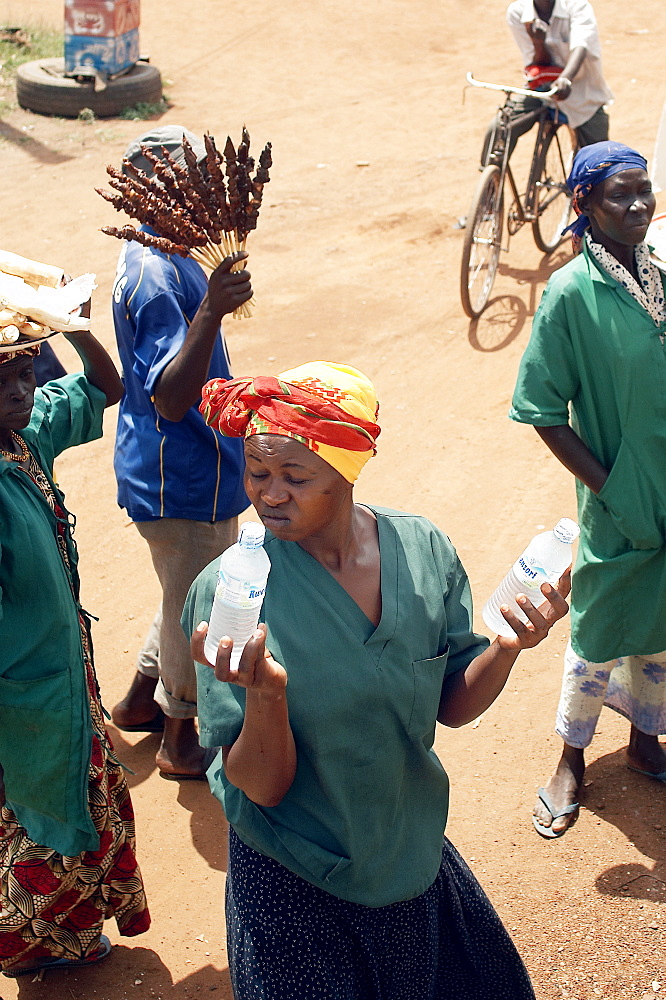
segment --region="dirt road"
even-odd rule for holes
[[[551,269],[566,260],[566,250],[543,260],[527,230],[518,234],[500,268],[492,303],[478,324],[469,324],[458,303],[461,232],[453,227],[473,193],[481,134],[494,106],[489,94],[462,90],[467,69],[484,79],[521,80],[500,1],[387,0],[233,4],[142,0],[141,48],[162,71],[171,108],[162,120],[237,138],[245,122],[256,145],[272,140],[275,167],[249,261],[258,302],[256,319],[226,324],[235,373],[276,372],[310,358],[340,359],[368,371],[379,389],[383,429],[379,453],[359,481],[358,498],[426,514],[450,533],[470,574],[478,607],[537,528],[576,513],[572,483],[529,430],[505,419],[517,367],[529,334],[531,317]],[[580,820],[564,839],[550,843],[537,838],[529,821],[535,790],[546,778],[559,750],[552,728],[567,628],[562,624],[543,647],[522,657],[501,699],[476,727],[439,733],[437,746],[454,786],[449,834],[470,862],[506,922],[532,974],[539,1000],[633,1000],[666,992],[664,949],[666,885],[666,789],[627,772],[622,759],[629,725],[605,711],[592,748]],[[157,736],[131,737],[113,732],[121,757],[131,768],[141,861],[154,918],[151,932],[130,942],[107,929],[117,947],[108,964],[79,973],[52,973],[40,984],[0,982],[3,1000],[110,1000],[231,996],[224,945],[225,820],[203,784],[165,783],[154,770]],[[3,190],[2,247],[62,265],[73,274],[94,269],[100,284],[94,300],[95,330],[109,348],[113,343],[109,296],[119,244],[97,231],[118,219],[93,191],[143,124],[129,121],[70,122],[5,109],[0,125]],[[132,675],[135,654],[159,599],[146,545],[116,505],[111,459],[115,414],[110,413],[104,439],[59,459],[57,472],[77,517],[85,606],[101,618],[95,630],[97,664],[105,703],[113,706]],[[660,0],[630,6],[621,0],[597,0],[606,75],[615,93],[610,134],[651,155],[664,94],[657,76],[666,17]],[[6,19],[26,12],[60,26],[63,0],[24,0],[0,5]],[[56,344],[67,365],[75,367],[73,352]]]

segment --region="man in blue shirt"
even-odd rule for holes
[[[249,505],[242,483],[244,462],[241,441],[224,437],[207,426],[198,409],[202,384],[212,377],[231,378],[228,354],[220,326],[222,317],[252,297],[249,272],[230,269],[245,253],[231,255],[207,278],[194,259],[172,256],[130,240],[122,246],[113,293],[113,316],[126,390],[119,411],[114,461],[119,501],[148,543],[162,590],[162,604],[138,659],[136,674],[125,698],[113,709],[112,718],[118,728],[131,731],[165,730],[156,760],[161,775],[173,779],[203,777],[206,763],[196,730],[196,680],[193,662],[179,620],[189,587],[201,569],[237,539],[237,515]],[[162,157],[164,148],[184,166],[183,135],[187,137],[201,163],[207,154],[201,139],[179,126],[160,126],[131,143],[124,155],[134,165],[152,175],[153,169],[141,150],[146,146]]]

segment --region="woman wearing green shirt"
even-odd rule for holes
[[[605,142],[585,147],[576,156],[568,182],[580,215],[572,229],[582,252],[552,276],[535,316],[530,341],[522,359],[510,417],[534,425],[543,441],[575,477],[581,532],[572,590],[572,626],[555,729],[565,742],[557,769],[539,795],[532,818],[537,831],[544,837],[561,837],[578,811],[578,794],[585,769],[584,750],[590,744],[603,703],[616,710],[632,723],[626,762],[630,769],[666,782],[666,751],[657,738],[666,731],[666,353],[666,311],[663,279],[644,241],[656,204],[643,156],[621,143]]]
[[[230,969],[236,1000],[501,1000],[533,1000],[534,995],[522,962],[480,886],[443,834],[448,812],[448,779],[433,749],[436,721],[456,728],[478,717],[498,696],[521,649],[538,644],[568,608],[562,594],[544,585],[547,602],[539,612],[525,600],[529,623],[523,626],[507,611],[516,636],[489,641],[473,632],[470,584],[449,539],[425,518],[353,503],[353,481],[375,450],[377,401],[372,384],[357,370],[317,361],[273,378],[215,380],[204,387],[202,411],[222,433],[245,437],[246,489],[268,533],[266,547],[271,563],[260,628],[245,647],[237,670],[230,668],[230,640],[222,637],[213,671],[205,659],[203,642],[215,588],[217,564],[211,564],[194,582],[182,619],[199,666],[200,737],[205,745],[223,747],[207,775],[231,825],[226,910]]]
[[[0,859],[0,968],[5,976],[16,977],[47,969],[85,966],[107,957],[112,946],[101,932],[104,920],[114,915],[122,935],[138,935],[150,925],[141,876],[134,853],[134,820],[127,785],[106,733],[93,664],[89,617],[79,604],[78,558],[73,536],[73,519],[53,478],[53,459],[67,448],[101,437],[103,409],[119,400],[123,387],[109,355],[89,332],[66,335],[82,359],[86,372],[62,377],[37,389],[32,361],[40,347],[28,342],[0,346],[0,669],[0,779]]]

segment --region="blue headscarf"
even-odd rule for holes
[[[567,184],[573,195],[573,205],[578,217],[564,232],[571,231],[574,238],[581,237],[590,224],[589,218],[581,212],[580,203],[595,186],[614,174],[627,169],[636,168],[647,169],[647,160],[632,148],[618,142],[607,140],[582,147],[576,154]]]

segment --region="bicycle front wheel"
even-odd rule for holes
[[[503,220],[503,191],[500,185],[501,172],[498,166],[488,165],[483,170],[469,211],[463,247],[461,269],[461,299],[464,311],[472,319],[477,318],[486,306],[495,278],[500,254]]]
[[[535,218],[533,224],[533,237],[538,248],[545,253],[552,253],[563,240],[562,230],[568,225],[571,212],[572,198],[566,183],[575,151],[575,137],[571,129],[566,125],[561,125],[558,129],[546,137],[536,169],[536,187]]]

